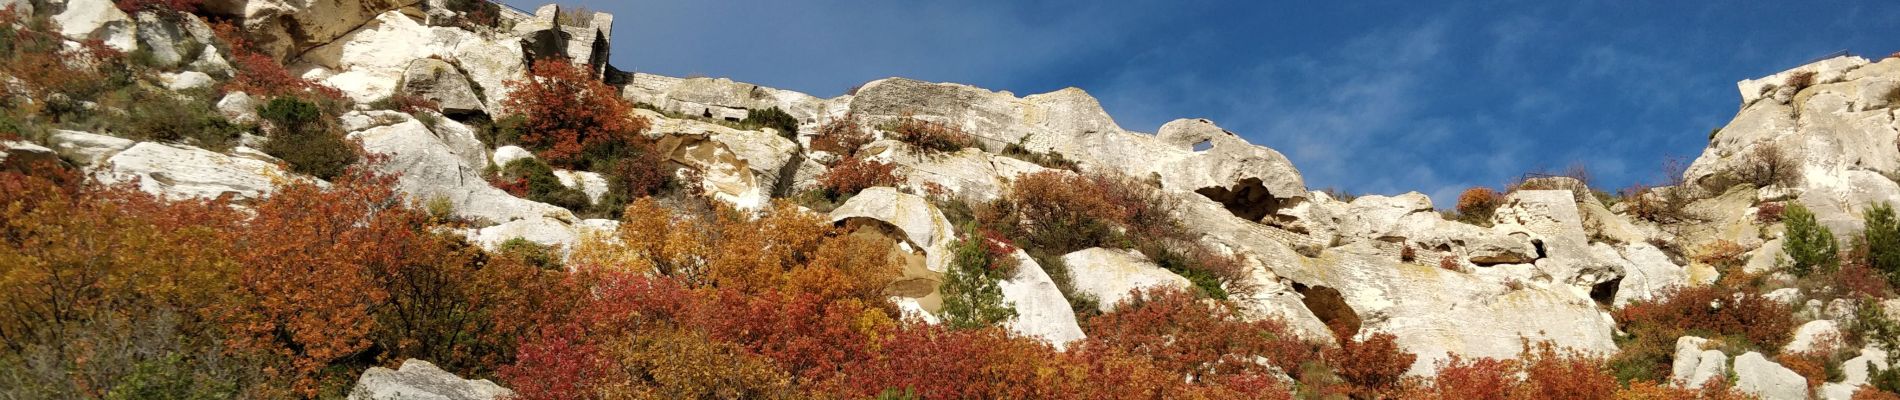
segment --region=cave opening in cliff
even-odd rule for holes
[[[1324,286],[1309,286],[1295,282],[1293,287],[1302,297],[1301,301],[1333,334],[1343,339],[1356,335],[1361,328],[1362,319],[1357,314],[1345,301],[1342,294],[1338,290]]]
[[[1620,288],[1620,283],[1623,278],[1619,277],[1593,285],[1590,294],[1591,298],[1600,304],[1606,307],[1610,307],[1614,305],[1614,300]]]
[[[1264,185],[1260,178],[1244,178],[1231,187],[1208,187],[1195,190],[1195,192],[1220,203],[1237,217],[1256,222],[1284,207],[1285,203],[1282,199],[1276,198]]]

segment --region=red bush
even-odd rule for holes
[[[1457,205],[1457,210],[1462,217],[1469,222],[1487,221],[1501,204],[1502,196],[1493,189],[1482,187],[1472,187],[1461,193]]]
[[[1204,304],[1189,292],[1171,289],[1160,289],[1146,292],[1136,292],[1113,312],[1086,320],[1084,327],[1090,337],[1079,346],[1086,351],[1105,351],[1109,349],[1148,358],[1159,368],[1187,376],[1192,381],[1218,380],[1222,376],[1264,373],[1267,366],[1252,361],[1256,357],[1265,358],[1270,364],[1284,371],[1298,371],[1301,363],[1317,356],[1317,347],[1298,339],[1287,326],[1276,320],[1245,321],[1229,306]]]
[[[634,139],[647,128],[647,121],[631,114],[632,105],[618,96],[615,89],[594,78],[589,70],[563,59],[548,59],[535,62],[526,78],[506,83],[512,94],[502,103],[508,111],[526,117],[521,127],[526,134],[520,139],[523,145],[537,151],[540,157],[555,166],[571,168],[582,166],[586,152],[612,149]]]
[[[1783,212],[1785,211],[1785,203],[1779,202],[1763,203],[1758,207],[1756,217],[1757,222],[1763,224],[1773,224],[1781,221]]]
[[[1398,390],[1404,374],[1416,359],[1415,355],[1403,351],[1396,345],[1396,336],[1385,333],[1378,333],[1362,341],[1349,338],[1341,338],[1339,347],[1325,350],[1324,355],[1327,361],[1336,367],[1339,376],[1357,387],[1355,391],[1366,397],[1380,397]]]
[[[834,198],[855,194],[867,188],[883,186],[896,186],[904,181],[904,177],[895,172],[895,165],[891,163],[847,157],[833,166],[824,174],[819,177],[818,184]]]
[[[816,135],[812,140],[812,150],[817,151],[824,151],[844,157],[853,157],[857,149],[871,142],[873,138],[863,129],[854,116],[848,116],[830,121],[820,126]]]
[[[239,91],[261,97],[273,97],[282,95],[313,96],[318,100],[339,100],[343,98],[341,91],[313,81],[294,76],[277,60],[254,49],[239,27],[227,21],[212,24],[214,35],[229,45],[232,53],[232,63],[236,74],[222,89],[226,91]],[[186,0],[164,0],[169,1],[190,1]]]
[[[943,123],[926,121],[914,118],[906,117],[899,120],[891,130],[895,135],[896,140],[909,144],[925,152],[936,153],[957,151],[962,149],[981,146],[975,137],[959,129]]]

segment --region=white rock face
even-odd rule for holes
[[[852,113],[876,123],[910,114],[916,118],[948,123],[978,137],[985,150],[996,152],[1011,143],[1019,143],[1031,151],[1056,151],[1088,168],[1101,168],[1137,178],[1157,177],[1164,188],[1185,191],[1207,190],[1204,194],[1232,202],[1231,206],[1243,213],[1265,215],[1272,211],[1268,199],[1280,200],[1306,196],[1303,179],[1284,156],[1269,148],[1255,146],[1205,120],[1178,120],[1163,126],[1156,136],[1122,130],[1093,97],[1075,87],[1018,99],[1009,92],[994,92],[966,85],[891,78],[866,83],[855,95],[840,99]],[[1195,152],[1195,146],[1205,141],[1212,149]]]
[[[187,71],[178,73],[161,73],[159,77],[169,90],[178,91],[209,87],[215,84],[215,80],[205,73],[194,71]]]
[[[495,149],[492,157],[493,165],[500,167],[504,167],[511,162],[521,159],[532,159],[536,157],[529,151],[521,147],[509,145]]]
[[[1678,339],[1672,363],[1672,374],[1671,381],[1677,386],[1689,388],[1700,388],[1711,379],[1724,376],[1728,369],[1727,356],[1718,350],[1703,350],[1708,343],[1707,339],[1691,336],[1685,336]]]
[[[94,169],[94,177],[102,183],[112,184],[137,180],[140,190],[174,199],[214,199],[226,195],[239,202],[257,200],[271,193],[277,183],[297,179],[276,164],[248,158],[234,157],[193,147],[168,145],[144,141],[112,155]]]
[[[564,219],[547,217],[535,217],[519,219],[475,230],[468,235],[471,241],[487,249],[492,249],[509,240],[519,238],[545,246],[560,246],[562,250],[569,250],[585,232],[611,232],[618,227],[618,221],[593,219],[571,223]]]
[[[948,244],[955,239],[955,233],[950,223],[937,208],[922,197],[903,193],[888,187],[875,187],[864,190],[831,212],[830,217],[834,223],[856,218],[875,220],[894,227],[903,234],[907,244],[914,248],[922,249],[926,255],[926,269],[940,273],[947,272],[948,254]]]
[[[120,51],[129,52],[138,49],[137,33],[137,24],[129,15],[117,8],[112,0],[66,0],[64,10],[52,16],[53,21],[58,23],[61,29],[61,34],[76,41],[95,39],[101,40],[108,46]]]
[[[1744,107],[1688,169],[1685,178],[1704,191],[1719,193],[1740,182],[1733,171],[1749,162],[1748,155],[1767,145],[1777,148],[1791,159],[1801,179],[1784,191],[1798,196],[1798,201],[1814,211],[1821,222],[1838,232],[1859,230],[1860,216],[1867,203],[1900,201],[1900,186],[1887,177],[1900,177],[1900,150],[1892,139],[1900,133],[1890,108],[1871,104],[1874,97],[1883,98],[1900,79],[1900,60],[1887,59],[1871,64],[1857,56],[1825,60],[1776,75],[1739,84],[1744,96]],[[1798,92],[1780,85],[1796,71],[1816,71],[1815,84]]]
[[[1832,400],[1846,400],[1851,399],[1854,392],[1868,383],[1870,372],[1885,370],[1888,366],[1886,362],[1887,353],[1871,346],[1862,349],[1859,355],[1842,363],[1843,379],[1839,382],[1832,382],[1823,384],[1819,394],[1822,398]]]
[[[1589,246],[1598,259],[1619,263],[1624,274],[1618,286],[1613,305],[1620,307],[1632,301],[1654,299],[1657,295],[1670,288],[1685,286],[1691,284],[1689,272],[1686,268],[1673,263],[1664,252],[1648,243],[1638,243],[1628,245],[1619,250],[1614,246],[1603,243],[1594,243]]]
[[[757,209],[766,205],[777,187],[782,171],[793,159],[793,155],[799,148],[797,143],[769,132],[740,130],[700,121],[667,119],[648,110],[638,110],[638,114],[654,122],[648,136],[659,136],[655,149],[668,160],[697,169],[704,174],[703,186],[707,194],[743,209]]]
[[[1139,252],[1132,250],[1121,250],[1097,248],[1091,248],[1070,253],[1062,256],[1063,263],[1069,268],[1073,288],[1078,292],[1096,296],[1100,311],[1109,312],[1131,296],[1132,292],[1160,288],[1188,289],[1193,285],[1188,279],[1155,265]]]
[[[723,78],[676,78],[635,72],[622,97],[634,102],[651,104],[659,109],[693,115],[711,115],[716,118],[744,119],[750,111],[777,107],[798,119],[803,124],[814,124],[829,113],[825,101],[803,93],[764,87]]]
[[[230,92],[219,100],[216,106],[221,116],[233,123],[243,124],[260,122],[260,118],[255,110],[262,104],[256,99],[243,92]]]
[[[1762,98],[1771,96],[1787,82],[1789,77],[1798,73],[1813,73],[1815,85],[1840,81],[1851,71],[1869,63],[1867,59],[1855,56],[1842,56],[1819,61],[1766,77],[1738,82],[1737,87],[1741,95],[1743,104],[1750,104]]]
[[[487,380],[465,380],[430,363],[419,359],[408,359],[396,370],[379,367],[373,367],[365,371],[347,396],[349,400],[487,400],[512,397],[514,392]]]
[[[389,0],[208,0],[201,5],[206,12],[236,17],[247,31],[253,33],[255,44],[266,54],[281,60],[317,44],[330,43],[358,28],[382,13],[409,5],[413,2]]]
[[[1086,337],[1076,321],[1075,315],[1069,304],[1048,274],[1026,253],[1019,249],[1012,255],[1019,263],[1016,274],[998,283],[1005,299],[1017,313],[1017,317],[1007,323],[1011,331],[1024,336],[1036,338],[1051,344],[1059,350],[1072,342]]]
[[[1807,380],[1797,373],[1769,360],[1763,355],[1757,352],[1750,352],[1736,357],[1733,368],[1736,376],[1735,388],[1743,393],[1755,396],[1765,400],[1788,400],[1808,398]]]
[[[522,78],[525,68],[518,38],[507,36],[487,37],[456,28],[424,26],[403,13],[393,11],[379,14],[371,21],[332,42],[306,52],[301,58],[312,65],[304,76],[321,79],[325,84],[338,88],[359,102],[369,102],[393,95],[407,73],[448,65],[441,75],[452,88],[443,88],[445,93],[468,89],[469,93],[455,93],[450,97],[456,110],[468,107],[471,100],[487,99],[479,108],[493,114],[500,113],[500,100],[506,98],[506,81]],[[481,92],[479,99],[469,98],[477,87]],[[463,70],[467,71],[466,80],[459,79]]]
[[[137,22],[136,38],[139,48],[148,51],[156,65],[164,67],[190,66],[194,71],[225,73],[231,72],[228,62],[212,44],[218,42],[211,27],[195,14],[162,15],[156,12],[146,11],[133,16]],[[196,52],[196,58],[186,59]]]
[[[887,140],[870,143],[859,154],[872,154],[869,158],[900,165],[910,187],[923,187],[927,184],[933,184],[943,187],[952,195],[973,202],[987,202],[1000,198],[1007,193],[1008,183],[1019,175],[1047,170],[1039,165],[1016,159],[970,149],[954,153],[935,155],[920,154],[894,141]]]
[[[563,186],[579,190],[586,194],[590,202],[598,203],[609,189],[607,179],[600,174],[586,171],[554,170],[554,174]]]
[[[1529,237],[1534,245],[1541,243],[1543,257],[1536,262],[1537,270],[1555,282],[1586,290],[1594,285],[1612,280],[1623,274],[1615,263],[1599,259],[1589,248],[1587,234],[1583,228],[1583,220],[1572,194],[1569,190],[1521,190],[1507,196],[1493,217],[1494,230]]]
[[[48,143],[61,157],[72,161],[82,166],[89,166],[96,165],[139,143],[128,139],[77,131],[57,130],[48,139]]]
[[[1783,353],[1799,353],[1811,351],[1831,351],[1837,346],[1841,345],[1845,337],[1839,324],[1832,320],[1814,320],[1806,323],[1797,328],[1790,343],[1783,347]]]
[[[575,221],[572,213],[559,207],[514,197],[489,185],[480,175],[480,169],[465,164],[463,157],[419,121],[408,119],[398,123],[373,127],[351,133],[349,137],[360,139],[366,151],[388,155],[389,159],[376,167],[383,173],[400,173],[397,184],[399,190],[420,201],[438,198],[448,199],[453,206],[456,215],[465,218],[482,219],[498,223],[506,223],[517,220],[538,220]]]
[[[467,77],[458,70],[454,65],[439,59],[424,58],[410,61],[401,79],[403,92],[436,102],[445,113],[460,113],[481,112],[486,109],[479,96],[471,86]]]

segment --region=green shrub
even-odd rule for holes
[[[1214,272],[1197,257],[1193,257],[1157,244],[1143,245],[1143,253],[1159,266],[1184,277],[1188,279],[1200,293],[1210,298],[1221,300],[1227,299],[1229,294],[1226,289],[1222,287],[1223,278]]]
[[[1040,251],[1030,251],[1029,254],[1050,277],[1064,297],[1070,304],[1073,312],[1080,316],[1092,316],[1100,313],[1099,305],[1100,300],[1092,294],[1075,289],[1069,268],[1059,255],[1053,255]]]
[[[950,245],[953,259],[941,287],[943,298],[942,312],[944,325],[952,329],[972,329],[992,326],[1016,317],[1016,312],[1004,299],[998,282],[1013,273],[1014,266],[1009,264],[1013,259],[998,257],[983,243],[989,239],[978,236],[966,236]]]
[[[1789,271],[1797,276],[1805,276],[1814,272],[1830,272],[1838,268],[1838,243],[1830,230],[1819,224],[1813,213],[1797,202],[1787,207],[1784,213],[1786,232],[1783,239],[1783,250],[1790,259]]]
[[[1864,212],[1865,236],[1867,247],[1867,264],[1884,275],[1889,282],[1900,282],[1900,220],[1896,219],[1895,213],[1891,205],[1882,203],[1873,205]]]
[[[494,253],[510,257],[517,257],[543,270],[554,271],[563,271],[562,262],[554,247],[540,244],[529,240],[517,237],[505,241],[497,246]]]
[[[747,117],[740,124],[752,130],[761,127],[776,129],[780,136],[793,139],[797,138],[799,121],[776,106],[762,110],[749,110]]]
[[[1033,163],[1046,168],[1079,171],[1077,162],[1067,159],[1062,154],[1053,152],[1035,152],[1029,150],[1021,144],[1009,144],[1004,150],[1002,155]]]
[[[259,109],[259,115],[276,126],[261,150],[290,164],[292,170],[328,180],[339,176],[359,158],[357,147],[345,139],[341,131],[327,118],[323,109],[314,103],[287,96],[278,96]]]
[[[221,116],[210,102],[195,96],[180,97],[173,93],[159,92],[138,93],[121,121],[112,123],[122,135],[149,140],[184,143],[216,151],[225,151],[234,146],[239,135],[249,131],[249,127],[233,124]]]
[[[548,165],[535,158],[525,158],[512,161],[503,167],[501,173],[504,178],[525,180],[528,199],[551,204],[575,211],[587,209],[590,204],[588,196],[582,191],[563,185]]]

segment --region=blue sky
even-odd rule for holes
[[[1670,156],[1692,159],[1705,147],[1709,130],[1727,123],[1740,105],[1735,81],[1765,76],[1841,49],[1875,59],[1900,49],[1900,1],[1507,1],[1442,4],[1438,2],[1090,1],[662,1],[636,0],[568,2],[617,15],[612,62],[621,69],[675,76],[714,76],[833,97],[862,82],[892,76],[963,83],[1025,95],[1076,86],[1096,96],[1123,128],[1149,133],[1174,118],[1204,118],[1291,157],[1311,188],[1338,187],[1355,193],[1394,194],[1420,190],[1445,207],[1467,185],[1498,186],[1526,172],[1585,165],[1600,187],[1613,188],[1661,179],[1661,163]],[[539,3],[510,0],[510,4],[530,9]]]

